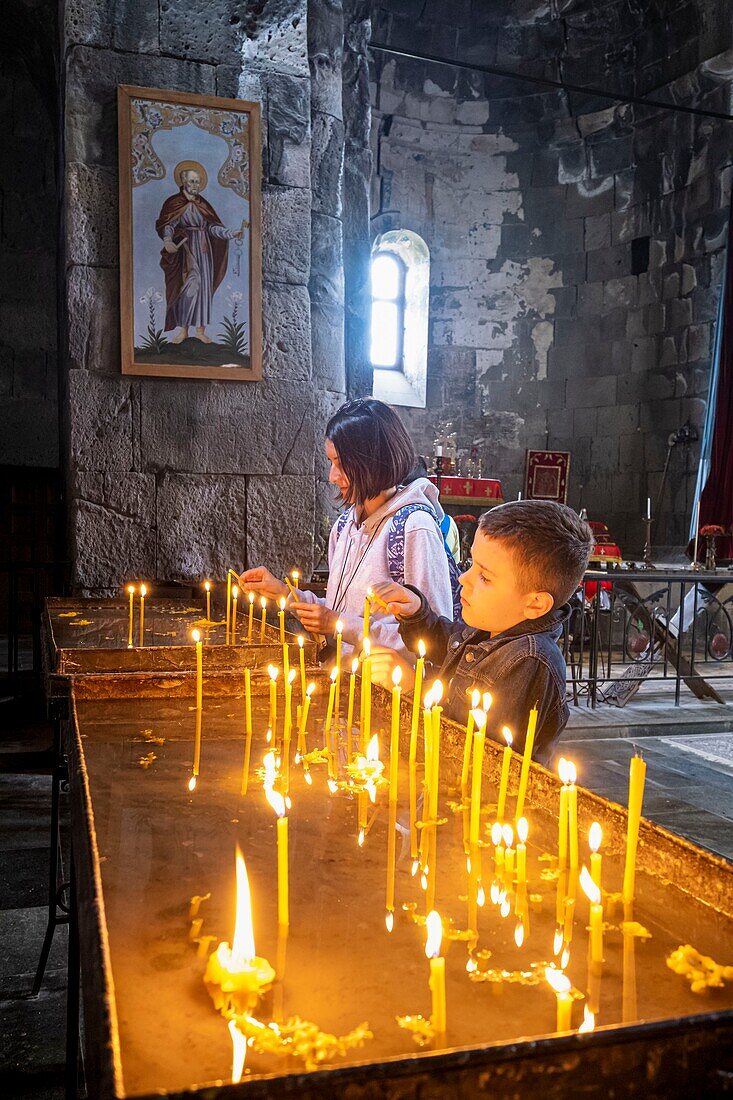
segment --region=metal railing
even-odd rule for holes
[[[41,649],[40,626],[44,600],[47,595],[65,595],[68,582],[69,564],[65,562],[5,562],[0,562],[0,648],[6,647],[5,659],[6,673],[11,682],[21,675],[38,675],[41,670]]]
[[[722,701],[714,682],[733,678],[733,586],[733,571],[714,572],[611,569],[607,571],[589,571],[572,601],[572,614],[565,626],[562,642],[567,665],[568,694],[577,706],[583,699],[595,708],[599,702],[629,698],[643,682],[666,681],[674,686],[674,703],[678,707],[683,683],[698,697]]]

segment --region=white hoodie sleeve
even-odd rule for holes
[[[405,551],[404,570],[405,582],[412,585],[421,591],[432,611],[453,621],[453,601],[448,562],[442,535],[436,523],[427,516],[416,513],[409,517],[405,527]]]

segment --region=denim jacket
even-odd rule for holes
[[[567,603],[536,620],[526,620],[497,635],[466,626],[462,621],[454,623],[432,611],[421,592],[408,585],[421,599],[421,608],[416,614],[401,621],[400,631],[407,647],[416,653],[418,640],[423,639],[434,662],[433,673],[443,681],[444,691],[443,701],[444,715],[464,725],[468,715],[470,690],[492,691],[493,701],[488,717],[487,735],[503,744],[502,726],[507,725],[513,733],[513,747],[518,753],[523,751],[529,712],[536,702],[539,712],[532,759],[551,767],[556,744],[569,716],[566,694],[566,665],[558,640],[570,609]]]

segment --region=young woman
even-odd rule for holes
[[[298,601],[290,605],[307,630],[333,638],[338,619],[343,622],[344,654],[360,644],[363,627],[364,600],[367,589],[380,582],[396,580],[395,572],[401,572],[405,582],[420,589],[435,612],[453,619],[453,601],[447,554],[439,525],[444,516],[435,486],[425,477],[410,478],[417,462],[413,445],[398,415],[387,405],[375,399],[367,398],[345,403],[330,420],[326,429],[325,452],[330,463],[329,480],[339,491],[342,504],[347,507],[332,528],[329,541],[329,578],[325,600],[309,592],[298,592]],[[371,612],[370,635],[375,644],[394,649],[414,663],[400,636],[397,620],[374,603]],[[289,595],[286,585],[263,567],[247,570],[240,578],[241,587],[274,599]]]

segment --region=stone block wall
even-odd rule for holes
[[[403,411],[420,448],[430,454],[437,422],[451,419],[464,446],[479,440],[486,472],[501,477],[507,498],[522,488],[526,447],[572,451],[570,503],[607,522],[627,552],[641,550],[641,511],[660,486],[669,435],[688,420],[699,430],[702,426],[733,172],[733,124],[562,93],[486,75],[376,54],[372,67],[372,234],[402,225],[426,238],[432,255],[428,409]],[[585,84],[647,94],[668,102],[733,113],[733,32],[720,1],[639,5],[572,0],[561,7],[539,3],[522,9],[476,3],[445,5],[407,0],[379,0],[373,8],[373,41]],[[673,450],[656,536],[657,544],[686,543],[698,447]]]
[[[43,1],[32,8],[23,4],[6,13],[15,33],[9,33],[0,63],[0,130],[3,136],[3,155],[0,161],[0,417],[0,464],[53,468],[59,465],[56,273],[57,202],[56,197],[56,92],[51,49],[56,21],[55,5]],[[31,32],[35,36],[34,49],[26,41]]]
[[[255,4],[213,0],[68,0],[64,6],[66,301],[67,358],[64,395],[70,526],[76,587],[86,591],[109,590],[132,577],[197,581],[207,575],[223,576],[226,567],[265,563],[279,571],[296,566],[307,573],[322,554],[333,509],[320,456],[324,423],[346,394],[343,334],[342,190],[344,137],[342,101],[344,39],[351,33],[339,0],[268,0]],[[259,100],[263,118],[263,381],[253,384],[121,377],[119,359],[116,86],[123,83]],[[353,67],[366,69],[359,37],[347,49]]]

